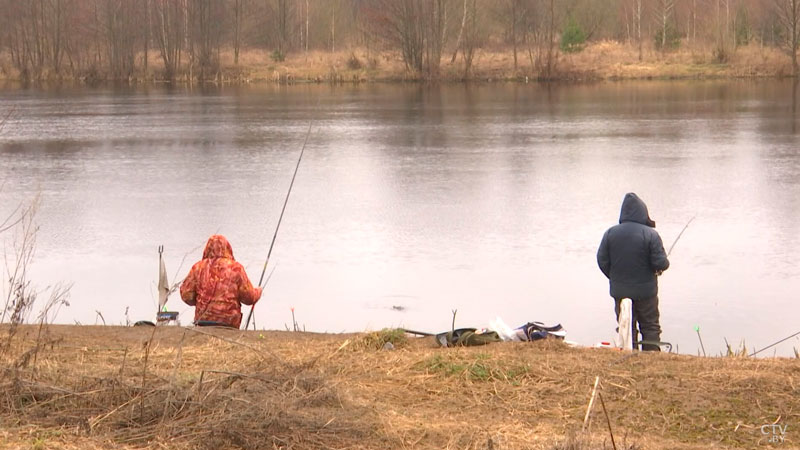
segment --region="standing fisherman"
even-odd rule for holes
[[[610,282],[610,295],[615,299],[615,311],[618,321],[620,314],[620,304],[623,298],[632,299],[632,328],[635,348],[638,339],[637,326],[642,335],[642,341],[655,343],[660,341],[661,330],[659,320],[657,276],[670,266],[661,238],[655,229],[655,223],[650,217],[645,203],[634,193],[627,193],[624,198],[620,213],[619,224],[612,227],[605,232],[597,253],[597,263]],[[660,347],[655,344],[642,344],[642,350],[660,351]]]
[[[261,298],[262,288],[252,286],[243,266],[234,259],[231,245],[223,235],[212,235],[206,245],[202,260],[195,264],[181,286],[180,290],[183,301],[191,306],[195,306],[195,325],[202,326],[207,325],[224,326],[239,328],[242,319],[241,304],[253,305]]]

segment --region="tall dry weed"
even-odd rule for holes
[[[8,224],[5,229],[11,232],[10,246],[4,249],[4,278],[5,303],[0,321],[1,324],[8,320],[9,326],[5,341],[2,346],[4,352],[9,348],[20,324],[28,322],[30,314],[39,295],[47,293],[48,297],[37,318],[40,325],[39,336],[37,340],[37,352],[43,326],[52,322],[62,306],[69,306],[68,298],[71,285],[61,283],[38,290],[29,277],[34,258],[39,227],[36,220],[40,205],[40,195],[38,194],[26,205],[20,204],[4,222]]]
[[[4,287],[6,291],[6,299],[0,323],[5,322],[7,316],[11,325],[3,348],[7,349],[17,329],[18,325],[25,322],[36,299],[37,293],[30,283],[29,272],[33,259],[38,228],[35,222],[35,218],[39,205],[39,196],[37,195],[27,207],[17,206],[19,217],[10,221],[15,224],[12,228],[13,234],[11,248],[4,251],[5,275],[4,280],[8,281]]]

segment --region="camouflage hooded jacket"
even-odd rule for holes
[[[209,238],[204,251],[202,260],[195,264],[181,286],[180,290],[182,300],[190,306],[195,306],[195,323],[199,321],[212,321],[238,328],[241,322],[241,304],[252,305],[260,298],[261,290],[253,287],[242,265],[234,260],[231,244],[223,235],[214,235]]]

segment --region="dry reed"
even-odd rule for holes
[[[560,342],[502,343],[470,348],[437,348],[432,338],[412,338],[390,350],[379,350],[382,339],[393,333],[342,335],[212,329],[48,326],[35,367],[25,360],[25,353],[36,346],[36,328],[23,326],[8,352],[0,359],[0,421],[6,425],[0,441],[11,446],[41,442],[49,448],[135,447],[162,448],[541,448],[612,448],[608,428],[613,428],[617,448],[707,448],[711,445],[746,449],[758,444],[760,424],[778,422],[794,428],[800,422],[796,404],[800,366],[795,359],[711,358],[659,354],[620,359],[620,352],[604,349],[573,349]],[[598,374],[607,423],[576,439],[584,418],[589,393]]]

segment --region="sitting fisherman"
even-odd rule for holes
[[[202,260],[195,264],[182,284],[180,290],[182,300],[187,304],[195,307],[194,324],[200,326],[207,325],[239,328],[242,316],[241,305],[253,305],[261,298],[262,287],[253,287],[242,265],[234,259],[231,245],[223,235],[212,235],[206,245]]]

